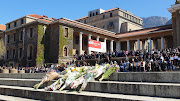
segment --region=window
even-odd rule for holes
[[[68,37],[68,28],[65,28],[65,37]]]
[[[94,12],[93,15],[94,17]]]
[[[22,41],[23,39],[23,31],[21,31],[20,34],[19,40]]]
[[[84,21],[85,25],[86,23],[86,18]]]
[[[103,15],[103,19],[105,19],[105,15]]]
[[[15,58],[15,49],[13,49],[12,52],[12,58]]]
[[[6,55],[6,59],[9,59],[9,50],[7,50]]]
[[[33,28],[30,28],[30,38],[34,37],[33,36]]]
[[[87,46],[88,44],[88,38],[84,38],[84,45]]]
[[[108,24],[107,28],[114,28],[114,26],[113,22],[109,22],[109,26]]]
[[[23,18],[22,20],[21,18],[21,24],[25,23],[24,22]]]
[[[13,40],[15,43],[16,39],[16,33],[14,33],[13,36]]]
[[[66,47],[64,47],[64,56],[68,56],[68,51]]]
[[[109,22],[109,26],[113,26],[113,22]]]
[[[8,24],[8,29],[10,29],[10,24]]]
[[[33,51],[33,47],[30,45],[28,48],[28,60],[32,60]]]
[[[22,56],[22,48],[19,48],[19,58],[23,57]]]
[[[75,40],[77,41],[74,43],[79,44],[79,36],[74,37],[77,38]]]
[[[10,35],[7,35],[7,43],[11,42],[10,41]]]
[[[90,13],[90,18],[92,15],[90,11]]]
[[[17,25],[16,21],[15,23],[14,21],[14,27],[18,26]]]
[[[98,15],[98,12],[96,12],[96,15]]]
[[[111,12],[110,15],[111,18],[113,16]]]

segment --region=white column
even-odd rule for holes
[[[130,42],[131,41],[127,40],[127,49],[129,52],[130,48]]]
[[[100,38],[98,35],[96,40],[99,41],[99,37]]]
[[[149,44],[149,50],[150,48],[149,52],[152,48],[152,42],[150,41],[152,41],[150,37],[148,40]]]
[[[161,49],[164,49],[164,37],[161,37]]]
[[[82,55],[82,34],[84,33],[80,32],[79,35],[79,55]]]
[[[140,49],[140,39],[137,39],[137,45],[139,51]]]
[[[121,45],[120,41],[117,41],[116,44],[116,51],[120,51],[121,49]]]
[[[107,43],[106,42],[107,38],[104,38],[104,43],[106,44],[106,48],[105,52],[107,52]]]
[[[88,35],[88,41],[89,41],[89,39],[91,39],[91,37],[92,35],[90,34]],[[91,52],[88,46],[88,54],[91,54]],[[89,43],[89,42],[88,43]]]
[[[111,40],[110,45],[110,52],[113,52],[113,41],[115,40]]]

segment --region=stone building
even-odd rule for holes
[[[169,11],[174,13],[172,14],[173,20],[173,25],[167,25],[149,28],[132,30],[130,31],[126,30],[125,32],[121,31],[117,33],[102,28],[96,27],[93,25],[89,25],[87,19],[86,25],[83,20],[84,19],[75,21],[64,18],[57,19],[51,18],[46,17],[48,16],[42,16],[34,14],[28,15],[7,23],[5,31],[0,32],[0,37],[4,40],[0,45],[5,48],[0,48],[4,51],[0,51],[0,55],[3,56],[4,60],[1,64],[9,66],[40,66],[46,63],[53,63],[57,64],[65,63],[71,60],[73,55],[77,54],[81,55],[85,53],[90,54],[92,53],[88,47],[88,43],[89,39],[95,40],[106,43],[106,52],[112,52],[115,50],[119,51],[122,50],[134,50],[147,49],[145,50],[171,48],[179,46],[179,27],[180,29],[179,22],[179,16],[178,12],[180,7],[178,3],[170,7]],[[121,10],[117,8],[112,10],[106,11],[100,9],[89,12],[89,16],[94,16],[92,17],[84,17],[90,19],[97,16],[101,16],[105,14],[109,15],[112,11],[112,17],[117,17],[113,14],[117,13],[120,14]],[[137,25],[141,26],[142,22],[140,18]],[[119,24],[115,25],[113,26],[119,26]],[[106,20],[111,19],[110,17]],[[97,14],[95,13],[97,10]]]
[[[6,25],[5,38],[5,46],[4,65],[11,66],[34,66],[37,64],[39,64],[44,63],[45,59],[44,61],[44,36],[46,28],[46,27],[53,19],[48,18],[45,16],[40,16],[35,14],[31,14],[17,19],[7,23]]]
[[[112,9],[106,10],[98,9],[91,11],[89,11],[88,16],[86,16],[76,20],[77,21],[97,27],[105,29],[116,33],[120,33],[134,30],[142,29],[142,21],[143,23],[142,19],[134,15],[130,12],[129,11],[125,11],[119,8],[114,8]]]

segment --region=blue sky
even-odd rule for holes
[[[93,10],[99,8],[106,10],[116,7],[118,7],[124,10],[127,10],[131,12],[135,15],[139,17],[159,16],[171,18],[171,14],[168,12],[167,8],[170,8],[171,5],[174,4],[175,0],[27,0],[29,1],[23,0],[2,0],[0,5],[0,24],[6,24],[6,23],[26,15],[31,14],[45,15],[51,18],[53,17],[57,19],[62,17],[74,20],[80,18],[84,16],[87,16],[88,12],[88,11]]]

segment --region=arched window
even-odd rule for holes
[[[67,47],[64,47],[64,56],[68,56],[68,51]]]

